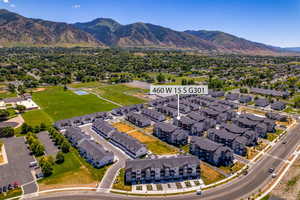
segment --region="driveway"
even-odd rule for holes
[[[44,131],[37,134],[39,140],[44,144],[46,153],[48,154],[46,155],[50,155],[55,156],[58,151],[59,151],[57,147],[54,144],[50,138],[49,133],[46,131]]]
[[[130,158],[129,157],[119,149],[114,146],[91,129],[91,125],[81,127],[81,128],[85,133],[93,137],[95,141],[102,145],[104,148],[114,153],[115,157],[118,159],[107,171],[98,187],[104,189],[110,189],[114,181],[115,177],[120,169],[125,167],[125,161]]]
[[[17,182],[20,186],[26,183],[34,181],[34,179],[31,173],[31,169],[29,166],[30,162],[31,162],[35,161],[34,157],[30,155],[30,153],[25,144],[25,140],[24,137],[19,137],[15,138],[11,138],[1,139],[4,143],[7,156],[8,160],[8,163],[0,166],[0,186],[7,185],[11,183]]]

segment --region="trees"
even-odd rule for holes
[[[159,73],[156,78],[159,83],[164,83],[165,81],[165,76],[161,73]]]
[[[45,149],[44,147],[40,142],[37,137],[35,133],[29,132],[28,132],[26,136],[26,140],[29,146],[30,151],[36,156],[42,156],[44,153]]]
[[[15,93],[16,92],[16,88],[14,84],[9,83],[8,86],[8,91],[12,93]]]
[[[64,156],[63,152],[59,151],[56,156],[56,161],[54,161],[58,164],[60,164],[64,162]]]
[[[46,157],[43,157],[42,160],[41,158],[39,163],[41,167],[42,172],[45,177],[50,176],[53,172],[52,164],[48,161]]]
[[[8,111],[4,109],[0,109],[0,121],[2,121],[7,120],[9,116],[9,112]]]
[[[0,138],[3,137],[10,137],[14,136],[15,133],[13,128],[11,127],[2,127],[4,128],[0,128]]]
[[[27,108],[23,105],[18,105],[16,106],[16,110],[17,110],[21,113],[23,113],[26,109]]]
[[[61,145],[61,149],[63,153],[68,153],[70,151],[70,147],[71,147],[69,143],[70,142],[64,141]]]
[[[27,133],[32,131],[33,130],[31,126],[30,127],[27,123],[23,123],[21,127],[21,134],[27,134]]]

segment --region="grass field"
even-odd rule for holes
[[[21,188],[17,188],[12,190],[11,190],[5,193],[1,193],[0,196],[0,200],[3,200],[15,197],[22,195],[22,190]]]
[[[115,127],[120,131],[124,132],[140,141],[140,142],[145,144],[148,150],[152,152],[154,154],[160,155],[171,154],[175,154],[179,153],[178,149],[177,149],[174,147],[165,143],[154,137],[141,132],[136,130],[132,127],[128,125],[121,122],[113,124],[114,128]]]
[[[238,171],[246,165],[240,162],[237,162],[232,165],[230,166],[222,166],[219,168],[225,172],[225,173],[229,174],[234,173]]]
[[[52,118],[45,112],[42,110],[31,110],[33,111],[28,111],[22,114],[22,116],[26,123],[31,126],[36,126],[41,124],[42,122],[46,124],[47,125],[51,125],[53,122]]]
[[[225,176],[220,173],[217,171],[216,171],[207,165],[202,162],[201,163],[201,167],[200,165],[201,171],[201,177],[203,181],[206,185],[208,185],[215,182],[219,181],[225,178]]]
[[[182,78],[183,79],[190,80],[194,80],[196,82],[202,82],[207,80],[207,78],[203,77],[196,77],[182,76],[178,76],[174,74],[165,73],[161,73],[165,76],[166,81],[167,82],[163,84],[166,85],[181,85]],[[154,78],[156,82],[154,82],[158,84],[158,82],[156,80],[156,78],[159,73],[153,72],[154,73],[149,73],[150,76]],[[169,77],[171,80],[172,81],[168,81]],[[175,81],[174,83],[172,80],[173,78]]]
[[[72,152],[65,154],[65,162],[59,165],[55,164],[53,168],[53,174],[50,176],[40,180],[39,182],[39,186],[42,191],[44,189],[55,188],[70,186],[87,185],[95,186],[97,182],[101,180],[104,175],[106,170],[107,170],[108,166],[98,169],[94,168],[90,165],[82,158],[81,158],[77,152],[73,148]]]
[[[78,83],[76,83],[68,84],[68,87],[75,88],[94,88],[99,86],[102,85],[100,82],[93,81],[95,82]]]
[[[33,93],[33,99],[54,121],[83,115],[101,111],[108,111],[116,107],[116,106],[108,102],[102,100],[95,96],[91,94],[87,95],[82,95],[82,96],[74,94],[72,91],[64,91],[62,87],[50,87],[44,91]]]
[[[115,189],[127,191],[131,191],[132,190],[132,186],[130,185],[125,185],[125,169],[123,168],[121,169],[120,170],[118,176],[117,176],[113,185],[112,188]]]
[[[147,102],[143,99],[139,98],[133,95],[144,93],[148,91],[143,89],[130,87],[120,84],[115,84],[117,85],[109,85],[93,89],[93,91],[103,97],[120,104],[123,105],[128,105],[144,103]]]
[[[16,97],[17,95],[18,94],[7,92],[3,93],[0,93],[0,99],[8,98],[12,97]]]

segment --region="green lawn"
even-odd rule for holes
[[[133,96],[134,95],[140,93],[144,93],[148,91],[143,89],[130,87],[120,84],[115,84],[117,85],[111,85],[100,87],[96,89],[92,90],[101,96],[115,102],[123,105],[127,105],[136,104],[145,103],[146,101],[140,98]]]
[[[178,76],[174,74],[165,73],[161,73],[164,75],[167,82],[163,84],[166,85],[181,85],[182,78],[183,79],[190,80],[194,80],[196,82],[202,82],[207,80],[207,78],[202,76],[197,77],[196,75],[196,77],[182,76]],[[154,72],[152,73],[148,73],[149,75],[155,79],[155,83],[158,84],[156,80],[156,78],[159,73]],[[175,79],[175,82],[172,81],[172,79]],[[171,78],[171,81],[167,80],[170,78]]]
[[[0,200],[8,199],[11,198],[16,197],[22,195],[22,189],[20,188],[16,188],[18,189],[14,189],[9,191],[5,193],[1,193],[0,196]]]
[[[41,123],[45,123],[47,125],[51,125],[53,123],[53,119],[45,112],[42,110],[31,110],[33,111],[28,111],[22,114],[22,116],[25,121],[28,125],[33,126],[40,125]]]
[[[77,83],[68,84],[68,87],[75,88],[92,88],[97,87],[101,85],[101,83],[99,82],[94,81],[94,82]]]
[[[15,93],[6,92],[4,93],[0,93],[0,99],[8,98],[12,97],[16,97],[18,95]]]
[[[64,163],[60,164],[55,164],[53,167],[53,174],[50,176],[40,180],[38,184],[42,187],[56,186],[63,185],[69,185],[88,184],[95,183],[101,180],[109,166],[107,166],[97,169],[88,164],[83,158],[79,156],[78,152],[74,148],[73,150],[65,155],[65,159]]]
[[[130,191],[132,190],[132,186],[130,185],[125,185],[125,169],[123,168],[121,169],[120,170],[118,176],[116,178],[112,188],[115,189],[121,190]]]
[[[100,99],[94,95],[90,94],[86,95],[78,95],[68,90],[64,91],[62,87],[50,87],[44,91],[33,93],[33,99],[54,121],[73,117],[103,111],[107,111],[111,110],[117,106],[108,102],[107,102]]]

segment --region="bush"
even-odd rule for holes
[[[28,123],[23,123],[21,127],[21,134],[27,134],[28,132],[32,132],[33,131],[32,127],[27,124]]]
[[[54,161],[58,164],[60,164],[64,162],[64,156],[63,151],[62,153],[61,151],[57,153],[56,157],[56,161]]]
[[[3,137],[10,137],[14,136],[15,132],[13,128],[11,127],[2,127],[4,128],[0,128],[0,138]]]

